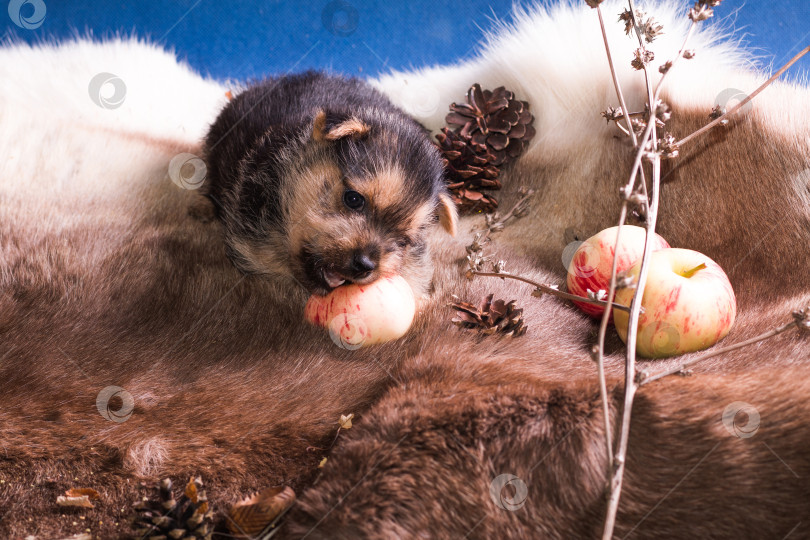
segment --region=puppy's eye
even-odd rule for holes
[[[355,191],[351,190],[346,190],[343,195],[343,201],[345,205],[349,208],[353,210],[358,210],[362,208],[365,204],[365,200],[363,196],[359,193]]]
[[[396,241],[396,243],[398,248],[403,249],[407,247],[410,243],[408,239],[402,238]]]

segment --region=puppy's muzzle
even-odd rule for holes
[[[339,286],[346,282],[363,283],[369,283],[375,280],[380,256],[379,249],[373,248],[353,251],[346,262],[339,266],[324,268],[322,273],[325,282],[331,289]]]
[[[378,264],[367,252],[359,251],[353,254],[350,266],[353,280],[362,280],[369,277],[373,271],[377,268]]]

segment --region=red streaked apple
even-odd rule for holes
[[[364,285],[348,284],[337,287],[325,296],[312,295],[305,306],[305,319],[312,324],[326,328],[334,342],[340,347],[352,350],[365,346],[397,339],[406,333],[414,318],[416,307],[415,299],[411,286],[399,275],[388,277],[383,277],[372,283]]]
[[[651,253],[647,281],[642,299],[643,311],[639,318],[636,346],[639,355],[650,358],[661,358],[701,350],[713,345],[728,334],[736,318],[736,301],[734,292],[728,278],[720,266],[707,256],[693,250],[670,248]],[[621,339],[626,343],[629,316],[627,312],[616,310],[614,314],[614,323]],[[629,306],[635,291],[634,287],[617,291],[616,303]],[[625,272],[637,280],[640,265],[640,260]]]
[[[597,293],[601,290],[607,291],[609,287],[618,227],[614,226],[603,230],[580,244],[573,255],[568,266],[567,285],[568,291],[579,296],[587,297],[587,290]],[[625,225],[621,229],[621,241],[618,248],[617,273],[624,272],[642,257],[646,234],[645,229],[637,226]],[[600,305],[573,301],[581,310],[592,317],[601,317],[605,308]],[[666,240],[654,233],[652,250],[655,251],[670,247]]]

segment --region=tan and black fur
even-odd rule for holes
[[[446,230],[455,232],[456,211],[444,188],[441,160],[425,129],[393,105],[384,95],[360,80],[309,72],[262,81],[237,95],[222,111],[205,139],[208,168],[207,193],[224,225],[229,256],[242,271],[292,278],[311,291],[324,294],[342,282],[370,283],[383,275],[402,274],[420,296],[428,290],[431,274],[431,263],[424,235],[438,213]]]

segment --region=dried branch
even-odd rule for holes
[[[610,424],[610,411],[606,385],[606,378],[604,368],[604,345],[611,314],[611,306],[615,297],[616,286],[617,261],[615,257],[612,266],[611,277],[606,301],[608,306],[604,313],[600,324],[595,359],[597,366],[601,400],[602,404],[608,461],[608,474],[612,476],[614,458],[613,453],[612,428]],[[621,111],[628,111],[621,86],[617,77],[607,36],[601,9],[600,2],[589,2],[585,2],[597,11],[607,57],[616,93],[620,103]],[[625,189],[620,215],[614,252],[618,251],[621,229],[626,219],[628,208],[628,199],[635,185],[636,171],[640,172],[644,194],[646,199],[646,181],[640,159],[633,165],[633,173],[630,184]],[[639,144],[631,118],[634,114],[621,114],[627,124],[627,131],[620,126],[616,117],[616,125],[630,137],[634,148],[644,148],[644,143]],[[647,122],[653,126],[656,122]]]
[[[810,306],[802,310],[798,310],[793,313],[793,320],[789,322],[750,339],[737,343],[716,349],[705,354],[682,362],[670,368],[652,374],[645,371],[640,371],[636,379],[638,386],[642,386],[667,376],[684,372],[691,366],[711,358],[749,346],[774,337],[792,329],[796,329],[803,333],[810,333]]]
[[[471,280],[477,272],[481,272],[485,264],[492,262],[492,257],[483,255],[484,246],[490,239],[491,234],[502,231],[510,219],[517,219],[526,215],[529,210],[528,199],[536,192],[531,189],[520,188],[519,192],[523,195],[502,219],[495,213],[486,215],[486,228],[474,233],[473,242],[466,247],[468,268],[466,272],[466,277]],[[504,260],[493,263],[497,272],[502,271],[505,264]]]
[[[646,233],[645,244],[638,276],[636,292],[631,302],[626,343],[627,351],[625,366],[625,393],[618,439],[614,459],[614,467],[610,485],[610,491],[603,535],[603,540],[611,540],[621,493],[627,451],[632,410],[634,399],[638,386],[636,382],[636,345],[638,326],[638,319],[649,266],[649,260],[652,250],[652,241],[656,225],[660,188],[660,156],[656,155],[653,159],[653,168],[651,198],[646,225]]]
[[[613,477],[613,466],[614,458],[613,451],[612,428],[610,422],[610,411],[604,366],[604,346],[607,330],[611,315],[611,308],[616,290],[617,259],[614,258],[611,271],[611,277],[606,302],[608,306],[603,315],[600,325],[598,336],[598,342],[595,353],[603,412],[604,424],[608,462],[608,476]],[[646,198],[646,181],[640,158],[634,165],[630,185],[626,187],[621,208],[614,252],[618,252],[621,230],[627,216],[629,197],[635,185],[636,171],[640,171],[645,198]],[[621,111],[628,111],[621,86],[617,77],[607,36],[604,21],[599,3],[594,5],[588,4],[597,9],[602,35],[616,93],[620,103]],[[631,137],[634,148],[642,149],[646,145],[643,141],[640,146],[631,118],[633,114],[622,114],[627,124],[627,130],[622,129],[617,120],[615,124]],[[648,121],[648,126],[656,123]],[[650,78],[647,77],[648,87]],[[635,8],[631,5],[631,11]]]
[[[563,299],[594,304],[598,305],[607,306],[608,302],[594,298],[584,297],[564,292],[551,285],[542,284],[525,277],[505,272],[485,272],[472,270],[470,273],[477,276],[490,277],[507,278],[523,282],[534,286],[537,290],[532,294],[535,296],[542,294],[549,294]],[[630,308],[613,302],[612,307],[620,310],[629,312]]]
[[[500,217],[498,213],[486,214],[486,228],[474,232],[480,235],[478,239],[482,244],[489,239],[491,234],[503,230],[505,226],[510,219],[517,219],[526,215],[529,209],[528,200],[534,195],[535,190],[521,188],[520,192],[524,195],[517,201],[506,215]]]
[[[682,45],[678,53],[675,58],[664,63],[660,69],[662,76],[656,87],[656,96],[660,96],[660,92],[665,78],[680,58],[684,57],[689,58],[694,58],[694,51],[687,51],[686,48],[689,41],[690,40],[697,25],[697,21],[693,20]]]
[[[589,4],[592,8],[596,8],[599,20],[608,61],[614,85],[622,112],[628,110],[625,100],[615,69],[610,48],[608,42],[601,8],[597,2],[593,5]],[[638,145],[636,136],[629,116],[625,116],[627,124],[628,134],[631,138],[635,148]]]
[[[692,22],[677,56],[660,67],[661,78],[653,89],[647,64],[653,59],[644,42],[652,41],[663,29],[651,18],[640,24],[643,13],[635,9],[634,0],[628,0],[629,9],[619,19],[625,21],[627,34],[634,28],[639,44],[632,66],[644,73],[647,92],[646,120],[630,118],[614,68],[600,7],[601,0],[586,0],[586,4],[598,10],[601,29],[615,87],[621,103],[621,110],[611,109],[602,114],[609,121],[615,121],[618,127],[630,136],[637,151],[627,184],[621,188],[622,202],[616,245],[618,249],[622,226],[626,218],[628,204],[637,200],[647,204],[646,237],[635,294],[630,305],[625,368],[625,391],[617,447],[614,453],[612,448],[603,360],[605,335],[615,292],[617,263],[614,257],[609,291],[606,300],[607,306],[600,327],[598,342],[593,353],[599,367],[599,380],[605,416],[609,463],[609,494],[602,539],[612,539],[622,486],[634,396],[642,381],[648,382],[683,370],[687,365],[734,349],[726,347],[684,363],[671,370],[650,376],[636,374],[636,339],[641,300],[645,286],[651,249],[651,241],[655,230],[660,192],[661,158],[676,158],[681,144],[703,133],[746,104],[808,51],[810,47],[800,53],[748,98],[724,114],[719,114],[713,122],[677,143],[673,136],[665,131],[660,139],[656,133],[659,126],[663,129],[671,114],[668,106],[659,100],[664,80],[679,58],[694,58],[694,52],[686,48],[698,22],[713,16],[713,8],[722,0],[698,0],[688,15]],[[766,339],[795,326],[810,332],[810,308],[794,313],[795,321],[752,340],[738,344],[737,348]],[[652,187],[648,198],[644,168],[644,159],[652,163]],[[636,191],[636,181],[641,176],[640,193]],[[621,118],[625,119],[628,130],[618,124]]]
[[[679,147],[693,139],[705,133],[714,127],[726,121],[729,116],[735,113],[751,101],[785,72],[796,62],[810,51],[810,45],[800,52],[781,68],[770,78],[747,97],[736,105],[723,114],[714,119],[713,121],[675,143]]]
[[[602,116],[606,118],[608,122],[613,121],[617,121],[624,118],[629,115],[631,119],[637,117],[643,116],[648,113],[645,111],[630,112],[625,115],[620,108],[618,109],[610,108],[607,110],[602,112]]]
[[[647,90],[649,115],[645,129],[640,141],[630,178],[622,193],[623,201],[617,235],[615,253],[618,249],[622,225],[626,217],[628,201],[632,198],[637,174],[640,170],[643,177],[643,167],[642,160],[646,155],[652,162],[652,186],[645,223],[645,243],[635,293],[631,302],[626,343],[627,347],[625,366],[625,393],[617,446],[610,465],[609,493],[602,539],[608,540],[612,538],[622,488],[633,402],[637,387],[636,380],[636,336],[638,329],[638,320],[649,267],[649,262],[657,217],[660,190],[661,156],[658,150],[658,139],[656,135],[656,124],[658,120],[660,83],[654,91],[646,62],[641,62],[641,68],[644,73]],[[600,340],[598,346],[598,356],[603,359],[604,351],[604,339],[609,315],[606,309],[600,328]],[[628,0],[630,12],[641,50],[646,51],[635,15],[636,11],[633,0]],[[615,292],[617,257],[614,257],[611,274],[611,289]],[[647,201],[646,180],[642,179],[643,200]],[[600,372],[600,387],[605,386],[603,368]],[[612,302],[614,296],[609,296],[608,300]],[[647,151],[649,145],[652,151]]]
[[[608,474],[612,473],[613,453],[612,428],[610,422],[610,410],[606,384],[606,378],[604,368],[604,345],[608,323],[610,319],[612,305],[616,290],[616,280],[617,262],[615,257],[612,266],[611,278],[606,303],[607,307],[603,315],[598,336],[598,345],[596,350],[595,359],[597,366],[604,425],[608,462]],[[629,111],[615,70],[600,4],[601,2],[590,2],[586,1],[590,7],[596,8],[606,53],[616,93],[620,103],[621,111]],[[622,129],[617,120],[616,124],[631,138],[634,149],[639,146],[632,120],[630,115],[623,114],[627,126],[627,130]],[[618,249],[621,227],[626,219],[627,209],[627,200],[625,199],[622,204],[616,243],[614,253]]]
[[[635,15],[640,12],[636,10],[634,0],[628,0],[629,8],[629,14],[634,32],[638,39],[639,47],[636,53],[636,57],[633,62],[634,67],[643,71],[648,92],[649,106],[651,110],[654,102],[652,98],[653,92],[650,77],[646,65],[654,59],[654,54],[646,48],[642,34],[640,24]],[[653,129],[653,141],[655,139]]]

